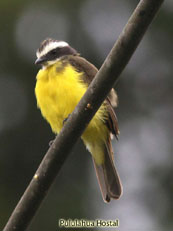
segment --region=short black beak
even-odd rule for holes
[[[42,57],[37,59],[36,58],[35,64],[37,65],[42,64],[47,61],[46,58]]]

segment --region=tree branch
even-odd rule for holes
[[[68,119],[63,128],[46,154],[33,178],[12,214],[3,231],[18,231],[25,230],[39,207],[55,178],[69,154],[72,148],[100,106],[113,86],[117,81],[121,72],[122,72],[143,36],[146,30],[153,19],[164,0],[141,0],[111,51],[95,78],[90,85],[87,91],[73,112]]]

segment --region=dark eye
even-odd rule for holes
[[[52,56],[53,55],[56,55],[58,51],[59,50],[55,49],[51,51]]]

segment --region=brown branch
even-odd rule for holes
[[[112,87],[118,79],[120,74],[125,67],[143,36],[146,30],[156,14],[164,0],[141,0],[121,34],[101,68],[85,94],[71,115],[60,133],[57,137],[55,141],[49,149],[39,167],[35,175],[26,190],[16,207],[11,216],[3,231],[21,231],[25,230],[34,216],[51,185],[76,142],[99,107],[106,97]],[[90,104],[90,108],[86,106]]]

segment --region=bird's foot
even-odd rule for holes
[[[63,120],[63,125],[66,123],[70,115],[69,113],[68,117]]]
[[[54,144],[55,139],[50,141],[49,142],[49,147],[52,146],[53,142]]]

